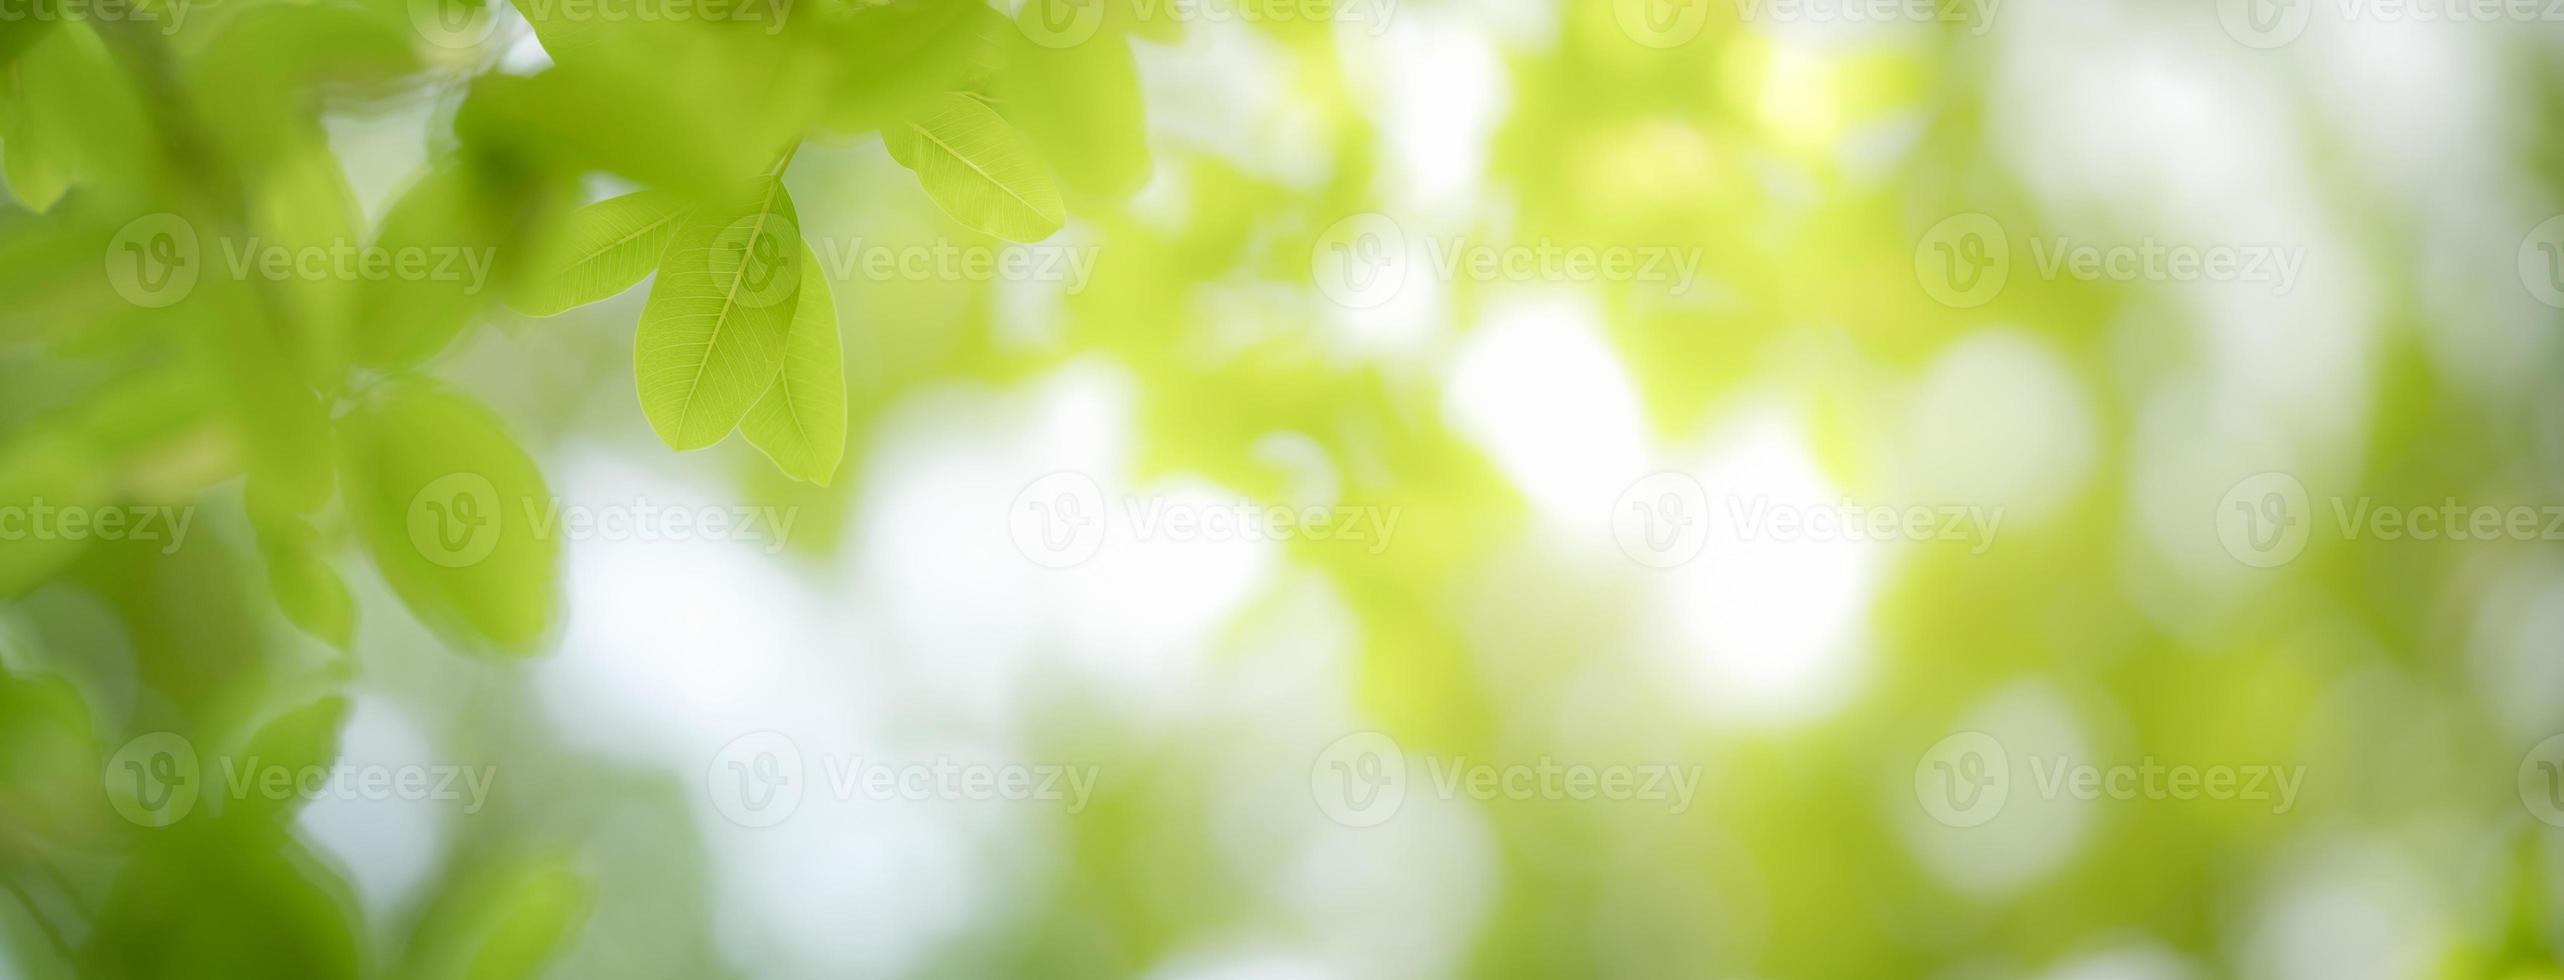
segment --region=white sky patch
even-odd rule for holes
[[[1632,479],[1645,473],[1651,455],[1637,392],[1620,359],[1603,341],[1601,316],[1588,297],[1565,291],[1499,297],[1486,321],[1466,338],[1449,372],[1443,407],[1460,431],[1486,449],[1496,465],[1545,515],[1561,521],[1590,523],[1609,513],[1614,499]]]
[[[2058,869],[2079,849],[2090,832],[2097,803],[2062,794],[2053,799],[2042,798],[2033,759],[2093,760],[2093,752],[2071,700],[2046,680],[2022,680],[1992,692],[1938,735],[1978,731],[1994,738],[2005,758],[1989,761],[2004,780],[2005,794],[1995,816],[1980,825],[1961,828],[1939,823],[1917,798],[1915,768],[1932,748],[1929,744],[1912,745],[1912,754],[1884,767],[1885,804],[1896,817],[1910,847],[1935,875],[1959,891],[1982,897],[2011,896]],[[1994,805],[1989,797],[1976,805]]]
[[[2530,745],[2564,725],[2564,706],[2559,706],[2553,692],[2564,689],[2564,659],[2555,655],[2555,637],[2564,636],[2564,568],[2549,556],[2517,558],[2489,571],[2469,638],[2469,658],[2478,693],[2507,734]]]
[[[1381,199],[1402,217],[1435,223],[1468,215],[1482,199],[1490,134],[1510,107],[1510,81],[1488,26],[1455,9],[1401,4],[1386,30],[1340,18],[1334,31],[1353,104],[1368,111],[1385,145],[1388,165],[1381,175]]]
[[[403,769],[490,764],[452,758],[393,703],[373,694],[353,697],[348,718],[339,736],[339,756],[329,762],[336,781],[302,806],[295,820],[317,849],[335,857],[371,915],[388,915],[414,897],[428,875],[443,866],[445,816],[471,803],[471,793],[458,773],[448,785],[460,799],[402,799],[394,792],[367,799],[356,774],[371,767],[398,775]],[[492,797],[503,791],[504,771],[486,784]],[[230,759],[242,772],[254,772],[249,755]],[[431,791],[443,775],[431,772],[424,785]],[[222,759],[203,759],[209,770],[222,765]],[[259,765],[274,765],[277,760],[265,759]]]
[[[1315,100],[1296,98],[1291,88],[1297,69],[1290,53],[1243,21],[1227,18],[1202,18],[1186,23],[1184,38],[1177,44],[1142,43],[1133,45],[1152,136],[1163,143],[1210,152],[1242,170],[1300,189],[1314,189],[1333,170],[1333,138]],[[1161,174],[1168,168],[1163,159],[1157,168]],[[1162,146],[1160,157],[1172,156]]]
[[[1677,641],[1664,651],[1696,689],[1708,715],[1730,724],[1787,725],[1818,717],[1839,706],[1858,681],[1865,662],[1866,616],[1890,546],[1880,542],[1787,540],[1746,528],[1752,515],[1785,508],[1802,512],[1837,508],[1848,498],[1821,471],[1795,419],[1778,409],[1751,407],[1723,427],[1699,462],[1685,468],[1707,491],[1709,536],[1700,556],[1656,578],[1657,617],[1672,623]]]
[[[2202,17],[2196,30],[2175,30],[2162,19],[2183,13],[2118,2],[2007,5],[2002,54],[1988,100],[1993,142],[2039,194],[2043,228],[2011,228],[2017,273],[2031,234],[2120,241],[2145,239],[2196,248],[2265,246],[2305,251],[2304,272],[2283,295],[2260,282],[2177,282],[2154,290],[2177,304],[2160,319],[2195,333],[2215,396],[2268,419],[2308,457],[2336,462],[2357,451],[2366,434],[2377,319],[2375,287],[2355,242],[2334,225],[2318,187],[2299,176],[2316,168],[2300,128],[2271,122],[2298,118],[2287,62],[2236,44]]]
[[[2453,899],[2386,843],[2337,842],[2302,846],[2275,862],[2260,900],[2235,927],[2241,940],[2234,973],[2273,980],[2387,980],[2430,975],[2443,960],[2444,916]]]
[[[1978,504],[2005,506],[2007,522],[2034,520],[2065,505],[2090,476],[2099,452],[2095,420],[2081,381],[2049,345],[2028,333],[1991,329],[1971,335],[1944,351],[1927,367],[1903,416],[1908,420],[1907,436],[1898,444],[1911,466],[1915,502],[1929,505]]]
[[[2058,965],[2042,976],[2042,980],[2194,980],[2203,976],[2198,966],[2158,941],[2147,938],[2100,952],[2083,954]]]

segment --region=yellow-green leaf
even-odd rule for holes
[[[792,203],[779,178],[765,178],[736,203],[704,207],[682,222],[670,245],[642,316],[635,343],[635,374],[640,401],[651,426],[669,446],[682,451],[709,447],[731,432],[781,372],[796,301],[801,291],[803,248]]]
[[[742,433],[789,476],[823,486],[830,484],[843,456],[847,419],[842,353],[833,299],[817,256],[804,246],[801,294],[787,339],[785,363],[773,386],[759,400],[741,424]]]
[[[509,298],[509,306],[526,315],[544,317],[615,296],[654,272],[687,209],[681,196],[661,191],[644,191],[590,204],[571,214],[556,244],[526,282]]]
[[[964,94],[947,94],[930,101],[922,111],[905,121],[898,132],[885,134],[886,143],[897,162],[916,172],[927,194],[960,223],[1002,239],[1034,243],[1060,230],[1066,215],[1052,175],[1028,139],[979,99]]]

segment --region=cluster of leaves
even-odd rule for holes
[[[459,569],[423,559],[410,544],[415,496],[448,473],[479,474],[507,501],[543,499],[542,475],[491,412],[423,373],[484,315],[494,293],[518,313],[544,318],[611,297],[656,274],[633,347],[639,401],[650,426],[675,450],[705,449],[737,430],[793,478],[827,486],[846,446],[846,392],[836,299],[800,228],[785,176],[802,141],[874,134],[959,225],[996,238],[1036,242],[1061,230],[1068,198],[1109,199],[1132,192],[1150,172],[1126,24],[1083,43],[1047,48],[983,3],[839,1],[783,7],[776,21],[604,19],[571,4],[525,4],[524,15],[554,64],[532,75],[500,72],[487,42],[458,58],[428,42],[413,4],[266,4],[202,13],[170,40],[152,23],[10,23],[0,151],[14,193],[37,217],[16,230],[14,251],[85,257],[109,253],[115,230],[143,214],[174,213],[209,241],[311,244],[364,240],[381,249],[473,249],[496,255],[497,289],[485,294],[451,278],[311,281],[209,276],[169,310],[118,308],[105,272],[50,262],[16,281],[26,335],[183,376],[211,401],[169,409],[214,420],[210,438],[234,442],[280,597],[297,623],[344,647],[355,613],[327,561],[326,511],[335,499],[389,581],[418,616],[458,643],[506,652],[537,650],[556,617],[550,581],[558,546],[511,525],[495,555]],[[421,94],[444,95],[429,169],[393,202],[370,238],[319,119]],[[82,486],[106,460],[72,461],[56,445],[34,447],[6,489],[65,502],[113,497],[113,486]],[[77,549],[0,564],[0,594],[36,584]],[[644,190],[577,207],[578,189],[590,175],[610,174]],[[188,335],[202,361],[152,344]]]
[[[499,303],[531,318],[558,315],[656,277],[635,334],[634,366],[643,416],[669,447],[694,451],[739,431],[790,477],[827,486],[842,464],[848,419],[837,297],[801,233],[785,177],[803,141],[878,138],[965,233],[1034,242],[1059,232],[1070,201],[1127,196],[1150,171],[1126,24],[1078,46],[1044,48],[978,0],[833,0],[781,6],[772,21],[600,18],[594,5],[521,4],[552,65],[527,74],[497,69],[504,36],[457,47],[428,24],[489,24],[499,11],[390,0],[238,0],[207,9],[158,0],[97,20],[60,8],[0,23],[0,169],[17,204],[0,218],[0,502],[58,507],[193,506],[238,482],[272,597],[288,622],[344,652],[354,645],[358,610],[335,557],[358,544],[411,613],[457,648],[532,654],[557,630],[559,543],[517,519],[519,502],[549,499],[543,472],[495,411],[433,374]],[[0,549],[0,600],[75,581],[110,594],[135,634],[136,708],[102,711],[18,658],[0,657],[0,727],[16,750],[0,758],[0,879],[59,881],[19,899],[28,919],[83,922],[51,937],[81,971],[109,976],[372,974],[353,901],[290,832],[295,802],[219,799],[172,827],[137,831],[95,803],[105,748],[147,731],[177,731],[208,749],[323,765],[336,756],[348,663],[312,666],[249,631],[206,630],[187,595],[234,591],[228,561],[93,541],[31,539]],[[453,874],[418,917],[394,972],[419,977],[533,975],[586,912],[586,884],[568,857],[518,848]],[[323,120],[432,104],[428,166],[370,223]],[[281,277],[224,273],[225,250],[243,246],[459,251],[495,256],[490,288],[448,277]],[[486,483],[503,505],[496,543],[469,562],[440,561],[417,545],[422,494],[459,473]],[[117,245],[140,221],[162,221],[194,236],[194,284],[167,302],[139,302],[118,278]],[[67,849],[115,853],[107,885],[54,859]],[[640,191],[582,204],[600,174]]]

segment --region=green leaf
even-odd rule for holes
[[[0,170],[4,170],[12,194],[34,211],[48,211],[71,186],[110,187],[129,192],[140,187],[152,149],[144,129],[142,106],[128,81],[91,27],[75,21],[43,33],[18,61],[0,70]]]
[[[793,205],[779,178],[769,177],[733,202],[702,208],[684,221],[671,242],[641,319],[635,343],[635,380],[646,417],[664,442],[681,452],[710,446],[731,432],[782,371],[786,343],[801,288],[803,251]]]
[[[1154,168],[1147,137],[1145,109],[1135,63],[1129,44],[1117,36],[1101,36],[1080,44],[1051,48],[1018,34],[1005,65],[992,87],[1006,118],[1021,127],[1070,192],[1098,199],[1119,200],[1142,188]],[[1028,3],[1020,16],[1029,19],[1042,16],[1040,9],[1054,0]]]
[[[570,215],[559,240],[533,273],[508,300],[510,307],[529,316],[546,317],[614,296],[649,276],[657,267],[688,208],[682,197],[663,191],[643,191],[587,205]]]
[[[793,478],[828,487],[843,456],[847,419],[843,358],[833,300],[818,257],[804,245],[801,295],[790,327],[783,368],[772,386],[754,406],[740,426],[747,438]]]
[[[298,519],[282,518],[261,523],[258,529],[259,545],[268,567],[269,583],[281,611],[298,629],[344,652],[352,651],[358,609],[344,581],[326,559],[324,545],[309,524]]]
[[[421,264],[366,282],[354,339],[357,361],[368,366],[393,367],[417,364],[453,343],[487,302],[499,235],[494,194],[468,166],[448,165],[432,170],[411,187],[387,212],[375,240],[375,251],[387,257],[415,256]]]
[[[238,761],[249,779],[272,768],[298,773],[317,768],[327,768],[340,754],[340,735],[351,709],[345,696],[333,694],[273,716],[230,755]],[[229,799],[212,805],[230,804],[222,810],[224,818],[256,816],[281,822],[291,819],[309,800],[297,785],[282,793],[255,785],[224,787]]]
[[[944,0],[896,0],[854,10],[842,24],[827,24],[835,32],[830,42],[841,55],[833,60],[834,75],[823,119],[830,128],[849,133],[897,127],[899,120],[935,98],[964,87],[975,74],[994,68],[1014,31],[1004,17],[983,3]]]
[[[928,195],[962,224],[1003,239],[1025,242],[1040,241],[1061,229],[1066,214],[1050,172],[1027,138],[976,97],[956,93],[940,96],[904,123],[899,132],[885,135],[886,144],[896,160],[916,173]]]
[[[403,980],[500,980],[541,977],[547,964],[553,961],[593,910],[596,888],[565,854],[540,854],[496,862],[475,862],[462,868],[427,910],[411,933],[405,961],[395,975]]]
[[[539,469],[484,407],[430,382],[400,382],[368,401],[340,424],[342,477],[350,518],[387,582],[419,619],[448,638],[508,653],[530,653],[546,637],[558,615],[558,530],[543,523],[552,512],[550,496]]]
[[[0,175],[4,175],[11,195],[31,211],[47,212],[70,187],[72,166],[65,143],[69,135],[56,132],[63,121],[50,112],[39,91],[45,77],[40,72],[31,80],[28,64],[14,64],[0,71]]]

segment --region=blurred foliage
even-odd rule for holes
[[[1356,500],[1403,510],[1399,548],[1296,540],[1288,555],[1337,589],[1359,624],[1355,704],[1415,748],[1476,758],[1520,747],[1519,719],[1573,714],[1583,650],[1620,649],[1636,630],[1607,579],[1549,569],[1537,600],[1485,609],[1478,588],[1507,566],[1531,507],[1444,412],[1437,380],[1400,363],[1343,356],[1301,308],[1251,309],[1256,285],[1305,282],[1312,246],[1335,217],[1376,209],[1384,142],[1327,24],[1279,18],[1252,27],[1279,54],[1269,85],[1322,108],[1304,134],[1331,166],[1309,187],[1152,133],[1133,46],[1181,43],[1188,24],[1108,18],[1095,42],[1052,47],[978,0],[804,0],[767,19],[605,20],[562,2],[519,5],[549,64],[502,65],[510,16],[457,0],[160,0],[156,17],[0,20],[0,173],[17,205],[0,213],[0,503],[204,509],[184,549],[145,540],[10,540],[0,562],[0,949],[25,977],[720,976],[707,871],[677,786],[553,743],[516,680],[562,631],[561,544],[512,515],[551,493],[538,461],[607,379],[668,451],[711,451],[750,497],[804,508],[802,548],[839,541],[868,439],[905,396],[951,381],[1014,383],[1099,355],[1138,377],[1141,465],[1280,500],[1293,476],[1257,451],[1277,431],[1308,435]],[[2385,662],[2426,693],[2453,684],[2458,628],[2399,599],[2467,573],[2373,546],[2308,557],[2283,587],[2205,636],[2167,630],[2128,598],[2127,476],[2106,464],[2068,508],[1987,561],[1935,551],[1890,576],[1872,610],[1876,702],[1809,733],[1678,745],[1713,764],[1708,797],[1682,822],[1544,805],[1490,808],[1494,896],[1462,967],[1474,975],[1966,976],[2057,960],[2120,930],[2213,954],[2242,861],[2276,849],[2297,825],[2169,805],[2119,810],[2066,869],[2005,904],[1957,897],[1920,864],[1873,798],[1980,693],[2032,674],[2110,696],[2138,740],[2214,759],[2287,757],[2345,677]],[[1744,391],[1776,387],[1809,420],[1827,474],[1846,488],[1877,486],[1878,378],[1917,369],[1983,322],[2012,321],[2063,351],[2115,444],[2138,426],[2097,325],[2152,310],[2122,287],[2021,277],[1991,310],[1953,311],[1913,288],[1913,240],[1937,216],[1973,209],[2036,228],[2037,206],[1983,149],[1980,66],[1938,41],[1832,58],[1776,109],[1766,89],[1794,55],[1731,23],[1678,50],[1632,46],[1604,2],[1561,4],[1555,45],[1504,56],[1511,97],[1488,163],[1511,241],[1684,243],[1702,248],[1717,299],[1677,304],[1643,290],[1597,291],[1651,426],[1671,437]],[[140,735],[177,732],[205,753],[327,765],[361,671],[451,683],[462,754],[503,755],[557,787],[470,820],[419,897],[372,909],[295,828],[299,803],[208,792],[189,818],[155,828],[118,815],[112,755]],[[1005,909],[1008,943],[955,944],[933,975],[1132,975],[1250,912],[1219,864],[1194,757],[1092,719],[1039,717],[1027,726],[1117,774],[1062,844],[1076,874]],[[1109,257],[1064,305],[1057,344],[1007,344],[986,283],[832,282],[805,226],[893,194],[932,206],[932,233],[970,242],[1076,240]],[[2380,494],[2473,483],[2525,440],[2483,436],[2508,405],[2464,405],[2457,385],[2398,358],[2382,384],[2371,476]],[[2446,976],[2551,976],[2558,909],[2534,872],[2542,844],[2505,824],[2496,908],[2464,920]],[[494,257],[487,278],[223,275],[228,249],[245,243]],[[331,125],[425,116],[425,162],[370,216]],[[470,561],[441,561],[416,502],[459,473],[498,526]],[[1892,119],[1921,120],[1893,179],[1867,180],[1835,148],[1846,132]],[[462,662],[391,665],[359,648],[370,623],[405,616]],[[2444,723],[2469,788],[2517,759],[2487,721]],[[490,335],[568,339],[549,376],[490,369]],[[1740,912],[1693,889],[1753,876],[1760,902]],[[2394,812],[2396,789],[2351,786],[2342,810]],[[1448,319],[1472,323],[1491,297],[1457,283]],[[859,149],[874,146],[913,178],[893,185]],[[361,604],[376,577],[400,608]],[[2360,642],[2308,633],[2355,621]]]

